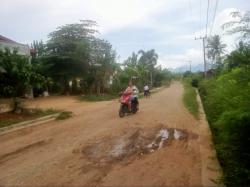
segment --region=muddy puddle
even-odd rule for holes
[[[161,127],[155,128],[149,128],[145,129],[137,128],[130,128],[126,129],[118,134],[113,134],[109,136],[102,137],[98,137],[94,140],[88,142],[86,146],[82,147],[73,150],[73,154],[80,156],[81,168],[81,172],[88,176],[88,184],[92,184],[98,185],[111,169],[117,164],[124,166],[128,165],[132,163],[134,159],[141,159],[148,155],[156,153],[162,149],[166,149],[175,141],[187,142],[190,139],[194,139],[198,138],[198,135],[189,132],[185,130],[171,128]]]
[[[87,146],[83,147],[79,150],[74,150],[73,153],[80,153],[91,162],[99,163],[103,164],[118,161],[129,158],[132,156],[140,156],[145,155],[152,154],[156,152],[161,149],[164,149],[171,145],[172,141],[186,141],[191,138],[197,138],[198,136],[192,133],[190,133],[185,130],[178,129],[172,128],[166,128],[163,127],[159,128],[142,129],[138,128],[127,129],[121,134],[112,136],[104,137],[97,141],[91,142]]]

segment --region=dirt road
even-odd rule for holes
[[[31,127],[5,134],[0,136],[0,185],[15,186],[45,186],[66,185],[75,186],[92,185],[115,186],[192,186],[213,185],[203,182],[216,180],[204,172],[204,163],[216,159],[213,151],[206,152],[200,151],[201,146],[211,144],[211,140],[200,131],[200,121],[196,120],[184,107],[182,102],[183,86],[179,83],[174,83],[169,87],[155,94],[149,99],[140,99],[140,111],[135,115],[126,116],[122,119],[118,117],[119,104],[117,100],[97,103],[79,102],[70,97],[64,98],[60,97],[41,99],[29,102],[27,105],[46,108],[51,107],[69,110],[73,112],[73,118],[62,121],[54,121],[39,126]],[[216,168],[209,168],[212,170],[216,173]]]

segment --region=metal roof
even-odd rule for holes
[[[18,43],[8,38],[1,35],[0,36],[0,43],[1,41],[4,42],[11,43],[18,44]]]

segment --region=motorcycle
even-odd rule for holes
[[[139,103],[137,97],[134,97],[131,101],[131,109],[129,109],[129,105],[130,99],[131,94],[126,93],[122,93],[120,98],[120,103],[121,103],[119,111],[119,115],[121,118],[125,116],[125,114],[130,114],[130,113],[134,114],[138,111],[138,107]]]
[[[149,96],[150,98],[150,91],[149,90],[145,90],[144,93],[144,97],[148,98]]]

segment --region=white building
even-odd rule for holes
[[[15,49],[19,50],[18,51],[18,54],[23,55],[31,56],[30,55],[30,49],[28,45],[22,44],[14,41],[1,35],[0,36],[0,49],[5,50],[3,49],[8,48],[12,51],[11,52]]]

